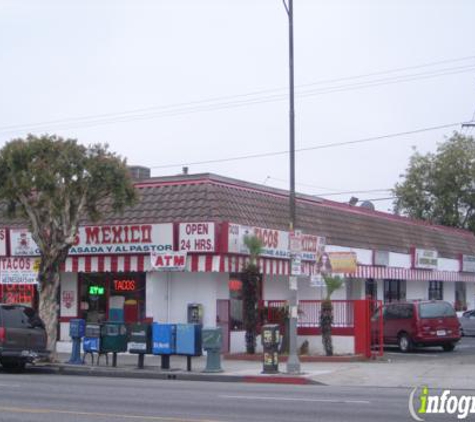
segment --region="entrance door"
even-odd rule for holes
[[[217,299],[217,305],[216,322],[218,327],[221,327],[222,331],[222,342],[223,340],[222,349],[222,353],[229,353],[230,339],[229,314],[229,300]]]

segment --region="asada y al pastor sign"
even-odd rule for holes
[[[121,225],[84,226],[79,228],[77,239],[75,244],[71,247],[69,255],[134,254],[141,253],[164,252],[173,250],[173,223],[167,224],[143,224]],[[10,229],[10,248],[12,256],[39,256],[39,250],[30,233],[25,229]]]

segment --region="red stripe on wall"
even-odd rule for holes
[[[111,266],[110,271],[113,272],[117,272],[118,268],[118,256],[111,256]]]
[[[192,255],[191,258],[191,270],[192,272],[196,272],[198,271],[198,267],[199,257],[196,255]]]
[[[90,256],[86,256],[85,259],[85,271],[86,273],[90,273],[91,271],[91,264],[92,258]]]
[[[212,272],[213,255],[206,255],[205,260],[206,258],[205,265],[205,272]]]
[[[131,257],[130,255],[126,255],[124,258],[124,272],[130,272],[131,270]]]
[[[73,257],[71,258],[72,260],[72,271],[73,273],[77,273],[78,271],[78,257]]]
[[[137,257],[137,271],[139,272],[143,272],[144,270],[144,265],[145,257],[144,255],[140,255],[138,256]]]
[[[99,256],[98,259],[98,272],[104,272],[104,260],[105,260],[103,256]]]

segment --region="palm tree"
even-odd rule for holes
[[[343,280],[340,276],[322,275],[326,285],[327,292],[325,300],[322,301],[322,306],[320,316],[320,324],[322,335],[322,342],[327,356],[333,356],[333,349],[331,333],[332,326],[333,320],[333,308],[331,300],[331,295],[338,289],[343,286]]]
[[[244,244],[248,247],[250,254],[250,260],[243,270],[243,275],[242,279],[243,283],[242,289],[243,295],[243,311],[244,327],[246,331],[245,337],[246,345],[246,352],[254,355],[256,346],[257,325],[259,317],[258,312],[258,289],[261,276],[257,261],[258,257],[262,251],[263,243],[256,235],[244,237]]]

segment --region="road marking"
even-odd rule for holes
[[[224,398],[236,399],[251,400],[265,400],[284,401],[307,402],[335,403],[336,404],[371,404],[371,401],[357,400],[346,400],[324,399],[298,398],[273,397],[265,396],[253,396],[231,395],[220,395],[217,397]]]
[[[30,409],[14,407],[6,407],[0,406],[0,411],[3,412],[19,413],[38,414],[59,414],[79,416],[102,417],[122,419],[134,419],[156,421],[167,422],[222,422],[217,420],[201,419],[178,418],[172,417],[149,416],[145,415],[129,415],[108,413],[73,411],[62,410],[58,409],[50,409],[32,408]]]

